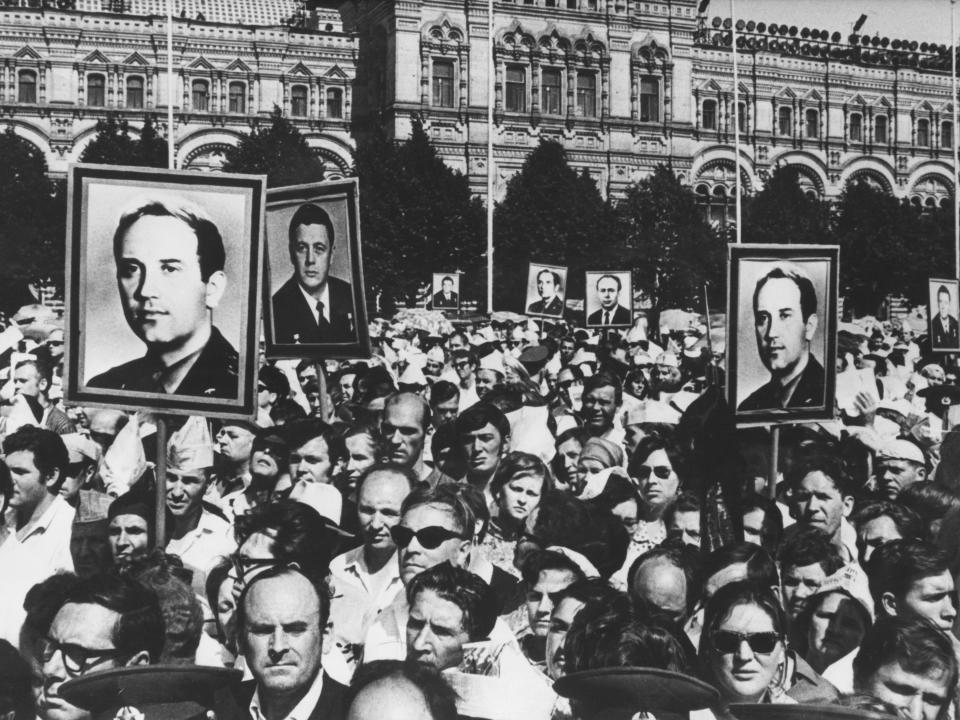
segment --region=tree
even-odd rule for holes
[[[130,136],[128,122],[122,119],[118,120],[114,114],[109,114],[106,118],[97,121],[97,134],[81,155],[81,162],[117,165],[124,165],[165,168],[168,164],[167,141],[158,135],[152,116],[146,114],[139,138],[135,139]]]
[[[364,246],[364,273],[370,295],[380,294],[380,306],[389,313],[397,301],[411,302],[433,272],[463,271],[461,296],[483,302],[484,238],[484,208],[482,202],[471,196],[468,180],[463,174],[452,169],[437,155],[420,123],[415,123],[411,137],[399,147],[379,132],[358,144],[354,168],[360,180],[360,209]]]
[[[45,156],[38,148],[18,136],[11,127],[0,135],[0,191],[0,257],[4,258],[0,266],[0,296],[14,296],[15,287],[31,281],[49,277],[61,284],[63,278],[65,222],[66,213],[64,188],[48,179]]]
[[[569,266],[566,298],[583,297],[584,270],[598,268],[597,261],[605,246],[616,242],[613,236],[612,212],[587,171],[579,174],[568,164],[564,147],[557,142],[544,140],[528,155],[519,173],[510,179],[504,200],[497,205],[494,216],[495,262],[495,296],[498,309],[522,310],[525,297],[527,265],[530,261]]]
[[[268,175],[268,187],[279,187],[324,180],[324,163],[312,153],[306,140],[299,131],[283,114],[280,108],[275,105],[271,117],[270,127],[258,129],[243,137],[238,145],[230,148],[226,152],[225,172],[264,174]]]
[[[799,171],[790,165],[776,168],[762,190],[754,196],[745,199],[742,242],[765,243],[813,244],[829,244],[833,241],[831,228],[830,205],[804,193],[799,182]]]
[[[714,298],[723,297],[726,245],[706,222],[693,194],[665,165],[659,165],[650,176],[631,186],[615,209],[625,247],[616,249],[618,264],[633,267],[636,288],[646,294],[652,305],[651,327],[657,327],[660,312],[671,307],[702,312],[704,284],[709,284]]]

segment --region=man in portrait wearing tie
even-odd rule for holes
[[[596,293],[601,306],[587,317],[587,326],[621,326],[630,325],[632,321],[632,314],[630,310],[619,303],[620,295],[622,287],[620,278],[612,274],[604,274],[599,277],[596,283]]]
[[[289,253],[295,274],[273,295],[272,302],[275,342],[279,344],[304,343],[346,343],[357,341],[354,319],[353,293],[349,283],[329,276],[330,264],[335,241],[334,226],[327,212],[316,204],[308,203],[303,205],[294,213],[289,226]]]

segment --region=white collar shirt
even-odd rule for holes
[[[322,692],[324,672],[320,667],[317,675],[306,694],[287,716],[282,720],[308,720],[318,702]],[[262,704],[259,695],[259,685],[254,693],[249,706],[249,715],[252,720],[266,720],[266,716],[261,711]]]
[[[330,307],[329,284],[325,284],[319,298],[316,298],[308,292],[298,283],[297,285],[307,303],[315,322],[319,325],[319,319],[320,315],[316,304],[318,300],[323,303],[323,315],[325,320],[330,321]]]

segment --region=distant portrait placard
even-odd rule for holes
[[[459,309],[461,300],[460,291],[460,274],[455,272],[447,273],[433,273],[431,305],[432,309],[439,310],[455,311]]]
[[[960,352],[960,328],[958,328],[958,317],[960,317],[960,299],[958,293],[960,283],[955,279],[941,279],[931,278],[928,282],[928,318],[931,349],[936,352]]]
[[[564,312],[568,267],[534,263],[530,263],[528,269],[528,276],[525,306],[525,314],[553,318],[561,318]]]
[[[592,328],[618,328],[631,327],[633,318],[632,305],[632,273],[628,270],[616,271],[589,271],[585,273],[585,326]]]

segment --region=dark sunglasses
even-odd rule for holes
[[[642,465],[636,469],[636,478],[640,481],[644,481],[648,479],[652,471],[655,476],[662,480],[667,480],[673,472],[671,466],[656,466],[652,468],[648,466]]]
[[[466,539],[463,535],[439,526],[428,526],[415,531],[402,526],[394,526],[390,531],[391,536],[398,547],[403,548],[408,546],[415,536],[422,548],[430,550],[438,548],[443,542],[453,539]]]
[[[743,634],[727,631],[715,631],[711,636],[713,647],[722,654],[730,654],[738,651],[742,642],[746,641],[753,653],[766,655],[772,653],[781,639],[779,635],[773,632],[764,632]]]

